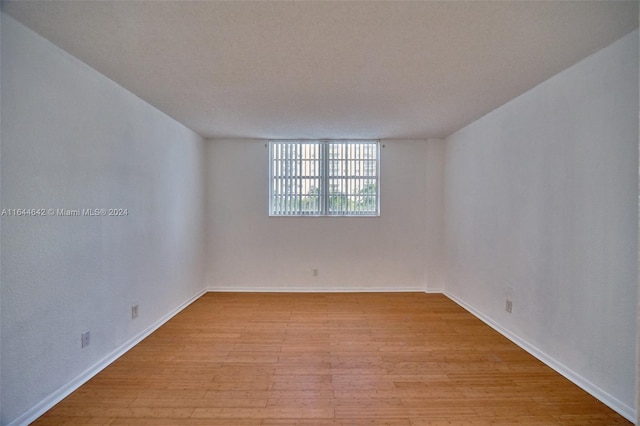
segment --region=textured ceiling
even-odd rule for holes
[[[638,1],[536,1],[350,2],[84,1],[15,1],[2,3],[4,11],[151,104],[206,137],[309,138],[409,138],[445,137],[638,27]]]

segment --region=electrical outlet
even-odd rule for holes
[[[313,269],[312,275],[315,277],[319,276],[318,275],[318,269]]]
[[[83,348],[89,345],[90,343],[90,331],[86,331],[81,333],[81,348]]]
[[[506,301],[505,307],[505,311],[509,313],[512,313],[512,301],[508,299]]]
[[[131,306],[131,318],[134,319],[138,317],[138,304],[135,304]]]

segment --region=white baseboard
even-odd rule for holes
[[[636,424],[636,410],[619,400],[568,367],[547,354],[532,344],[514,334],[464,301],[449,292],[444,291],[443,294],[481,320],[498,332],[551,368],[590,394],[634,424]]]
[[[162,317],[146,329],[129,340],[120,346],[96,363],[51,394],[7,425],[8,426],[26,426],[35,420],[101,371],[168,321],[177,314],[204,294],[207,290],[202,290]]]
[[[397,292],[426,292],[423,287],[404,286],[396,287],[307,287],[280,287],[276,286],[270,287],[246,286],[215,286],[206,288],[208,292],[244,292],[267,293],[356,293]]]

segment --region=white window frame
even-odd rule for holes
[[[321,140],[269,140],[269,217],[380,217],[380,140],[335,140],[323,139]],[[331,200],[330,181],[347,191],[343,196],[342,205],[347,207],[341,210],[330,210]],[[330,159],[331,146],[347,147],[358,143],[361,147],[351,149],[339,148],[347,152],[358,153],[353,157]],[[349,207],[356,197],[360,197],[361,202],[367,205],[373,196],[374,210],[350,209]],[[371,158],[364,158],[366,151],[365,145],[373,145],[375,176],[362,171],[371,167]],[[359,195],[359,192],[349,193],[349,189],[354,190],[362,189],[366,182],[375,183],[376,194]],[[342,166],[334,165],[348,172],[340,176],[332,175],[330,168],[330,161],[343,162]],[[319,184],[317,197],[309,196],[308,189],[312,182]],[[286,194],[281,194],[282,183],[286,181]],[[303,149],[308,154],[313,151],[310,157],[301,157]],[[303,208],[303,197],[308,206],[311,202],[312,207]],[[282,151],[275,153],[277,149],[289,150],[283,156]],[[281,201],[276,204],[275,197],[280,196]],[[360,172],[349,170],[354,167]],[[308,192],[301,189],[304,185]],[[312,148],[301,148],[306,145]],[[297,158],[288,158],[288,155]]]

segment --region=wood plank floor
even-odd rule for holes
[[[88,424],[135,425],[473,425],[615,425],[631,423],[522,350],[443,295],[414,293],[370,294],[271,294],[207,293],[36,421],[36,425]]]

